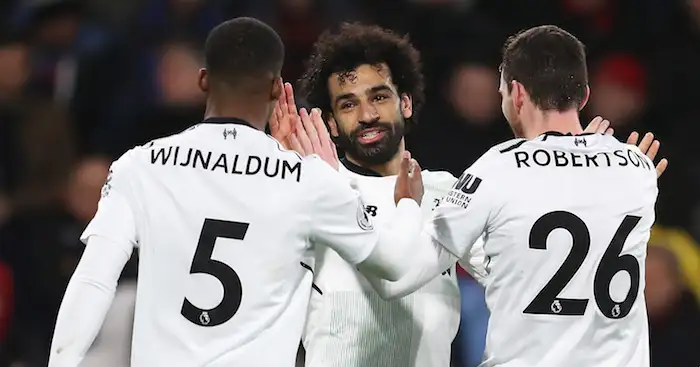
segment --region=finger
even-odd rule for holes
[[[657,164],[656,168],[657,174],[657,178],[661,176],[664,173],[668,166],[668,160],[665,158],[664,158]]]
[[[603,118],[599,116],[597,116],[591,120],[585,129],[584,132],[589,133],[593,133],[597,131],[600,125],[603,120]]]
[[[402,155],[402,157],[399,168],[399,173],[398,177],[401,178],[407,179],[409,175],[411,160],[411,156],[410,152],[406,151],[404,151]]]
[[[627,144],[633,145],[637,145],[637,144],[639,137],[639,133],[638,133],[635,131],[629,135],[629,136],[627,140]]]
[[[279,129],[278,107],[278,103],[275,103],[272,114],[270,116],[269,123],[271,135],[275,135]]]
[[[638,147],[642,152],[642,153],[646,154],[649,148],[654,140],[654,134],[652,133],[646,133],[639,144]]]
[[[660,143],[658,140],[654,140],[646,153],[647,157],[649,157],[653,162],[658,152],[660,147]]]
[[[327,128],[321,116],[320,108],[313,108],[311,114],[311,118],[318,133],[319,138],[323,149],[329,149],[333,145]]]
[[[286,83],[285,82],[282,86],[280,96],[278,100],[280,111],[284,114],[288,112],[288,108],[286,90],[286,86],[285,88]]]
[[[290,148],[298,153],[302,156],[307,156],[306,152],[303,148],[299,140],[295,134],[291,134],[288,139]]]
[[[315,153],[321,154],[322,150],[322,146],[319,137],[318,132],[311,117],[306,109],[302,108],[300,111],[300,115],[305,129]]]
[[[614,136],[614,130],[613,128],[609,128],[605,131],[605,135],[607,135]]]
[[[294,115],[298,114],[297,109],[295,102],[295,98],[292,84],[290,83],[285,83],[284,85],[284,89],[286,97],[287,110],[286,112]]]
[[[609,121],[604,119],[600,124],[600,125],[596,131],[596,133],[604,134],[610,126],[610,122]]]
[[[421,179],[422,174],[421,172],[421,168],[419,164],[416,159],[411,159],[411,170],[412,174],[411,176],[412,180],[415,180],[416,178]]]
[[[310,141],[306,131],[304,127],[300,117],[294,118],[295,124],[295,130],[294,134],[298,140],[302,148],[307,155],[313,153],[313,149]]]

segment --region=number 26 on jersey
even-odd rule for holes
[[[531,230],[529,237],[529,245],[530,249],[547,250],[547,236],[556,229],[563,229],[569,232],[572,238],[572,247],[567,257],[554,275],[524,310],[525,314],[576,316],[584,315],[589,300],[562,298],[558,296],[580,268],[589,252],[591,241],[589,229],[580,217],[569,212],[563,211],[555,211],[544,215],[536,221]],[[601,259],[595,274],[593,285],[593,293],[596,304],[601,313],[608,318],[615,319],[623,318],[629,314],[637,298],[640,284],[640,266],[638,260],[631,254],[620,255],[625,241],[642,217],[628,215],[623,220],[610,242]],[[613,278],[618,272],[628,272],[631,282],[630,288],[624,299],[620,302],[614,301],[610,295],[609,288]]]

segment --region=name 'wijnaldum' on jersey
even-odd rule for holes
[[[629,149],[603,152],[587,153],[577,153],[554,150],[550,150],[538,149],[533,152],[519,151],[514,153],[515,162],[518,168],[537,166],[578,167],[597,167],[630,166],[637,167],[649,170],[654,169],[648,161],[639,154]]]
[[[282,179],[291,178],[299,182],[301,175],[301,162],[291,162],[283,159],[266,157],[231,155],[191,148],[182,148],[178,146],[168,146],[170,147],[151,148],[151,163],[156,164],[196,168],[229,174],[242,175],[255,175],[262,174],[271,178],[279,177]]]

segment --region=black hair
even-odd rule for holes
[[[245,78],[253,79],[271,73],[276,76],[280,74],[284,59],[284,46],[278,34],[268,25],[254,18],[240,17],[223,22],[214,28],[209,34],[205,43],[205,63],[207,71],[211,78],[218,81],[222,81],[232,86],[238,84]]]
[[[572,109],[579,109],[584,101],[588,84],[588,75],[584,45],[570,33],[558,27],[551,25],[545,25],[528,29],[509,38],[504,45],[501,68],[502,76],[510,92],[513,79],[522,84],[535,105],[544,111],[553,110],[563,112]]]
[[[321,108],[326,113],[330,113],[332,109],[328,87],[328,79],[334,73],[344,73],[349,72],[364,64],[370,65],[387,64],[392,80],[399,94],[405,93],[412,98],[413,112],[414,116],[419,112],[424,102],[424,79],[421,69],[420,54],[410,42],[407,36],[400,36],[389,30],[374,26],[357,23],[344,23],[340,27],[338,32],[328,31],[324,32],[316,42],[306,70],[300,82],[300,93],[308,102],[312,106]],[[411,119],[406,119],[408,124]]]

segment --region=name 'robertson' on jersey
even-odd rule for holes
[[[612,167],[617,166],[622,167],[627,166],[636,167],[648,170],[654,170],[654,167],[638,153],[629,149],[619,149],[612,151],[606,151],[586,153],[568,152],[558,150],[538,149],[532,152],[524,151],[516,151],[513,155],[517,168],[527,168],[535,166],[576,167],[584,167],[588,168],[597,167]]]
[[[263,174],[268,177],[273,178],[278,177],[282,179],[292,178],[297,182],[301,181],[302,162],[291,162],[285,159],[254,156],[256,155],[244,156],[238,154],[230,155],[192,148],[183,148],[179,146],[157,147],[151,146],[150,159],[151,164],[157,164],[197,168],[235,175],[254,175]]]

